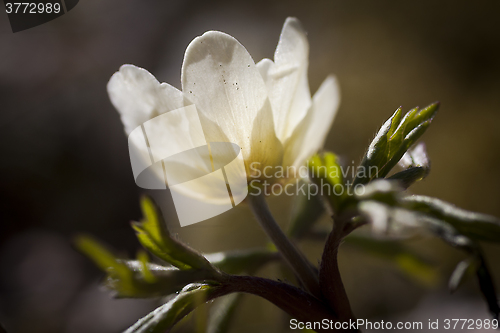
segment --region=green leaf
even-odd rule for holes
[[[480,264],[480,260],[475,257],[469,257],[458,264],[450,277],[448,286],[451,293],[454,293],[464,282],[466,280],[470,277],[476,274],[477,271]]]
[[[208,284],[190,284],[184,288],[178,295],[165,304],[159,307],[138,321],[123,333],[163,333],[170,330],[174,325],[198,306],[216,296],[217,290],[217,286]]]
[[[390,138],[394,136],[396,132],[396,130],[401,122],[402,116],[402,107],[399,107],[391,117],[390,119],[390,123],[389,128],[387,131],[386,136]]]
[[[390,180],[396,180],[399,182],[403,189],[407,189],[409,187],[414,183],[423,179],[429,174],[430,170],[430,163],[425,150],[425,143],[418,143],[414,148],[409,150],[404,154],[399,163],[405,170],[395,174],[388,178]]]
[[[410,196],[404,198],[404,205],[408,208],[447,222],[451,225],[461,234],[476,240],[495,242],[500,242],[500,220],[492,216],[488,215],[464,210],[444,201],[430,197],[418,195]]]
[[[416,167],[420,167],[430,169],[430,162],[426,152],[426,148],[425,143],[421,142],[414,147],[406,152],[403,157],[399,162],[400,166],[405,169]]]
[[[124,263],[119,261],[112,252],[107,249],[96,240],[88,236],[81,235],[76,237],[74,242],[77,249],[91,259],[102,270],[108,273],[108,279],[119,281],[120,285],[117,287],[125,294],[131,294],[135,289],[133,285],[133,273]]]
[[[415,128],[421,124],[432,120],[435,116],[438,110],[439,106],[439,101],[419,110],[418,107],[410,111],[408,114],[409,115],[407,120],[403,121],[405,124],[404,133],[405,137],[409,133]]]
[[[398,108],[394,114],[384,123],[371,143],[358,169],[358,173],[354,181],[353,186],[360,184],[365,184],[376,178],[384,178],[403,156],[406,152],[420,137],[427,129],[434,117],[439,107],[439,103],[434,103],[423,109],[415,108],[411,110],[401,119],[401,108]]]
[[[291,238],[298,239],[302,238],[314,225],[321,217],[325,212],[323,204],[319,196],[309,196],[305,194],[299,194],[294,199],[294,203],[292,206],[292,217],[288,229],[288,234]],[[303,180],[299,181],[303,183]]]
[[[402,188],[400,186],[397,182],[392,181],[384,179],[378,179],[364,186],[364,192],[355,195],[356,200],[360,201],[373,200],[390,205],[396,205],[400,200]]]
[[[210,311],[210,317],[206,333],[225,333],[229,332],[230,324],[235,312],[236,308],[240,304],[243,294],[239,293],[235,293],[219,298],[216,302],[212,307]]]
[[[123,298],[138,298],[157,297],[172,294],[182,289],[185,285],[190,283],[216,279],[213,272],[205,270],[181,270],[171,267],[165,267],[148,262],[147,255],[139,253],[139,260],[135,261],[129,261],[117,258],[113,254],[97,241],[87,236],[78,236],[75,242],[78,249],[92,259],[99,268],[107,273],[105,281],[105,286],[114,292],[116,297]]]
[[[422,167],[412,167],[408,169],[395,174],[387,179],[392,180],[398,181],[402,188],[406,189],[416,182],[420,181],[425,178],[428,174],[428,170]]]
[[[323,189],[326,183],[328,189],[323,192],[329,200],[329,202],[335,212],[338,212],[343,203],[344,199],[346,199],[346,191],[344,191],[344,182],[341,168],[338,162],[335,154],[327,152],[320,155],[316,154],[308,160],[309,177],[319,188]]]
[[[478,280],[481,292],[487,303],[490,311],[494,318],[498,319],[500,314],[500,306],[499,306],[495,287],[490,273],[480,247],[471,239],[463,235],[451,225],[444,221],[433,218],[428,217],[423,220],[435,234],[449,244],[462,250],[478,259],[478,264],[476,272],[476,276]]]
[[[140,242],[146,249],[159,258],[181,269],[200,269],[213,270],[213,268],[207,260],[203,256],[193,249],[173,238],[169,232],[159,210],[154,204],[152,200],[148,197],[144,196],[141,200],[141,207],[143,212],[144,218],[141,222],[133,222],[132,225]]]
[[[399,161],[410,147],[416,142],[427,129],[430,125],[431,121],[426,121],[415,128],[405,136],[401,144],[392,152],[388,155],[387,162],[379,168],[379,172],[378,177],[385,177]]]
[[[258,249],[239,250],[235,251],[207,254],[206,257],[213,265],[225,273],[232,274],[252,273],[269,262],[274,261],[280,258],[280,256],[276,249],[273,250],[264,248],[256,248]]]
[[[140,264],[140,271],[142,272],[144,280],[149,283],[155,283],[157,280],[153,273],[151,271],[148,266],[149,262],[149,258],[146,252],[142,250],[138,252],[137,256],[137,260]]]
[[[365,184],[369,182],[374,178],[378,178],[378,171],[387,161],[387,156],[389,155],[388,134],[392,127],[396,125],[396,121],[394,119],[400,118],[401,108],[398,108],[392,116],[382,126],[370,144],[368,149],[359,167],[358,173],[353,183],[353,186],[360,184]],[[377,170],[376,175],[372,175],[370,167]]]
[[[408,196],[390,204],[374,200],[363,200],[359,202],[358,209],[372,225],[373,229],[382,233],[387,233],[396,229],[397,234],[409,226],[426,229],[450,245],[463,251],[477,260],[478,264],[469,268],[466,262],[458,265],[450,280],[450,289],[455,290],[460,284],[468,269],[478,268],[475,271],[481,291],[488,304],[489,309],[495,318],[499,318],[500,310],[494,284],[488,269],[480,247],[475,240],[493,241],[498,242],[500,233],[500,222],[492,216],[466,211],[438,199],[422,196]]]
[[[498,320],[500,319],[500,307],[498,301],[495,287],[491,275],[484,259],[481,257],[480,265],[477,271],[477,276],[479,283],[480,289],[482,293],[488,304],[489,309],[494,318]]]
[[[149,281],[145,278],[143,262],[130,260],[128,261],[122,261],[131,270],[136,273],[136,277],[134,281],[136,284],[136,288],[140,290],[142,293],[120,297],[138,297],[142,298],[147,297],[153,297],[169,295],[179,291],[188,284],[198,282],[216,281],[219,277],[211,271],[203,270],[196,270],[192,269],[188,270],[183,270],[173,267],[166,267],[150,263],[147,264],[147,270],[152,277]]]

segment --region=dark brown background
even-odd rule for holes
[[[190,40],[208,30],[221,30],[236,37],[257,61],[264,57],[272,57],[285,17],[297,15],[310,35],[310,83],[313,93],[328,73],[336,73],[342,89],[342,103],[325,147],[343,156],[346,161],[359,160],[378,127],[401,104],[405,110],[440,100],[442,109],[424,137],[432,163],[431,176],[413,188],[413,192],[436,196],[465,208],[500,216],[500,93],[500,29],[498,23],[499,1],[240,1],[107,1],[82,1],[71,12],[47,24],[13,35],[5,14],[0,13],[0,243],[0,321],[12,332],[119,332],[155,306],[153,301],[112,300],[97,286],[101,273],[71,248],[71,237],[80,232],[92,233],[131,257],[139,246],[127,222],[140,217],[138,199],[141,192],[133,182],[125,136],[119,118],[108,99],[105,87],[110,76],[125,62],[149,69],[158,79],[180,87],[180,70],[184,51]],[[446,277],[463,255],[430,238],[410,243],[435,260],[444,277],[435,288],[424,288],[401,276],[386,262],[346,248],[341,254],[340,263],[356,315],[374,320],[426,320],[438,318],[488,318],[474,281],[467,283],[463,291],[451,296],[446,293]],[[205,252],[264,245],[267,239],[243,206],[219,217],[181,229],[172,212],[168,213],[170,227],[192,246]],[[255,297],[247,297],[237,316],[233,332],[274,332],[285,327],[280,310]],[[500,285],[499,246],[486,245],[489,263]],[[287,198],[269,200],[284,226],[287,222]],[[322,246],[305,243],[305,249],[315,263],[319,259]],[[280,271],[271,267],[260,274],[276,279]]]

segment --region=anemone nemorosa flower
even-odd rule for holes
[[[113,104],[119,112],[127,134],[148,120],[167,112],[194,104],[198,112],[206,142],[233,142],[240,146],[246,169],[247,177],[257,177],[265,168],[288,167],[298,167],[304,164],[306,159],[321,148],[335,115],[339,102],[339,93],[335,77],[328,76],[311,99],[307,75],[309,47],[305,32],[296,18],[288,18],[285,23],[274,56],[274,61],[265,58],[256,64],[245,48],[234,38],[222,32],[210,31],[194,39],[187,48],[182,67],[182,92],[167,83],[160,83],[146,70],[130,65],[124,65],[113,75],[108,84],[108,93]],[[161,148],[166,150],[181,151],[192,143],[194,134],[182,140],[169,140],[165,133],[178,130],[180,122],[157,124],[153,131],[163,143]],[[202,170],[207,166],[199,165]]]

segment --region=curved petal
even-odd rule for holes
[[[119,112],[127,134],[137,127],[141,125],[146,121],[158,115],[184,106],[184,100],[182,92],[175,88],[165,83],[160,84],[153,75],[146,70],[132,65],[123,65],[118,72],[113,75],[107,85],[107,89],[112,103]]]
[[[151,168],[145,176],[157,177],[155,182],[151,178],[148,184],[152,184],[158,181],[165,182],[165,171],[157,162],[165,158],[196,147],[202,146],[206,144],[196,108],[179,90],[165,83],[159,83],[154,76],[144,69],[131,65],[124,65],[112,77],[107,86],[110,99],[120,115],[126,131],[130,135],[129,141],[132,163],[141,164],[140,169]],[[183,165],[184,171],[197,170],[205,174],[211,171],[206,165],[198,160],[193,160],[188,164]],[[213,190],[213,196],[209,199],[203,199],[212,202],[219,202],[223,196]],[[200,195],[197,191],[188,192],[184,191],[187,196],[199,199]],[[142,125],[142,129],[133,130]],[[175,170],[168,170],[171,174]]]
[[[284,166],[292,165],[297,167],[303,164],[306,159],[318,151],[323,145],[326,137],[332,124],[340,102],[340,93],[337,81],[334,76],[328,76],[314,95],[312,105],[303,121],[299,124],[286,144],[285,147]]]
[[[272,90],[273,81],[271,77],[270,78],[270,73],[271,69],[273,69],[275,65],[273,61],[271,59],[265,58],[264,58],[256,64],[256,66],[262,77],[265,83],[268,90],[268,92]]]
[[[198,108],[204,132],[208,142],[234,142],[240,146],[246,162],[252,161],[275,165],[280,164],[282,160],[282,147],[275,134],[271,107],[267,95],[267,89],[261,76],[247,50],[235,38],[220,32],[210,31],[194,39],[187,48],[182,69],[182,83],[183,91]],[[269,156],[269,150],[274,154]],[[254,126],[259,126],[258,130]]]
[[[311,100],[307,77],[309,46],[305,32],[300,23],[296,18],[287,18],[282,30],[277,48],[274,57],[274,63],[265,59],[258,64],[265,81],[268,88],[268,92],[273,111],[276,133],[279,139],[284,142],[288,139],[297,125],[305,116],[311,104]]]

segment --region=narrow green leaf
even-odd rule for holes
[[[399,107],[391,117],[391,124],[388,132],[387,133],[387,137],[391,138],[394,134],[400,123],[402,118],[402,107]]]
[[[388,146],[388,140],[387,136],[390,130],[392,123],[393,118],[398,117],[399,109],[393,114],[393,116],[386,121],[379,130],[375,137],[370,144],[367,151],[364,156],[362,161],[360,164],[359,170],[369,170],[371,166],[377,167],[377,168],[386,163],[387,158]],[[372,175],[368,175],[366,174],[358,174],[353,182],[353,186],[360,184],[365,184],[373,179]]]
[[[402,119],[398,123],[391,131],[387,134],[388,148],[387,156],[392,156],[396,150],[397,151],[402,143],[405,136],[404,133],[404,129],[406,126],[406,120],[412,113],[416,109],[413,109],[406,113]],[[401,110],[401,106],[399,109]]]
[[[133,222],[132,226],[135,231],[139,241],[147,250],[161,259],[181,269],[200,269],[213,270],[213,268],[207,260],[195,250],[180,242],[172,237],[169,232],[159,210],[148,196],[144,196],[141,200],[141,207],[144,215],[144,219],[141,223]]]
[[[462,250],[478,259],[479,263],[476,273],[481,292],[486,300],[489,309],[494,318],[498,319],[500,314],[500,306],[499,306],[495,287],[492,278],[481,250],[478,244],[462,234],[450,224],[444,221],[441,221],[434,218],[424,218],[425,222],[434,233],[449,244]]]
[[[356,195],[356,199],[359,201],[373,200],[387,204],[392,206],[398,203],[400,199],[401,193],[401,188],[397,182],[392,181],[384,179],[378,179],[364,186],[364,192]]]
[[[237,307],[240,303],[243,296],[243,294],[239,293],[232,293],[234,294],[227,295],[218,299],[212,307],[210,311],[210,317],[206,332],[209,333],[225,333],[229,332],[230,325]]]
[[[308,160],[309,178],[320,188],[324,188],[325,184],[329,185],[327,190],[324,192],[325,198],[327,198],[332,209],[336,212],[338,212],[344,201],[347,196],[343,188],[344,182],[341,168],[338,163],[336,155],[332,153],[327,152],[320,155],[315,155]],[[309,195],[306,199],[310,199]],[[317,198],[321,200],[320,196]]]
[[[488,268],[484,259],[481,256],[481,263],[477,271],[477,275],[481,292],[486,300],[491,314],[492,314],[495,319],[499,320],[500,312],[500,308],[499,303],[497,298],[496,289],[492,278]]]
[[[175,297],[165,304],[150,313],[138,321],[123,333],[161,333],[168,332],[174,325],[198,306],[215,296],[217,288],[213,285],[205,284],[192,284],[187,286]]]
[[[390,180],[397,180],[404,189],[407,189],[412,184],[425,178],[429,174],[430,170],[430,163],[425,150],[425,144],[421,142],[412,149],[409,149],[403,156],[399,162],[399,165],[405,169],[405,170],[395,174],[388,178]]]
[[[149,233],[153,240],[157,242],[161,242],[162,238],[168,235],[168,230],[159,210],[155,205],[153,201],[150,197],[146,196],[142,196],[140,202],[141,209],[143,214],[143,219],[142,224],[146,232]]]
[[[84,235],[80,235],[75,238],[74,243],[78,250],[91,259],[102,270],[110,275],[110,276],[123,278],[123,284],[131,284],[132,275],[131,272],[124,263],[120,262],[111,251],[105,248],[100,242],[89,236]]]
[[[140,298],[157,297],[171,294],[181,290],[186,284],[190,283],[217,279],[215,275],[212,271],[202,270],[181,270],[171,267],[165,267],[150,263],[148,261],[147,255],[143,252],[138,254],[139,261],[130,261],[116,258],[113,254],[97,241],[87,236],[80,236],[76,238],[75,243],[78,249],[92,259],[99,268],[107,273],[104,285],[114,292],[114,296],[120,298]]]
[[[409,148],[414,144],[427,129],[435,115],[440,103],[434,103],[423,109],[415,108],[406,113],[401,120],[401,108],[398,109],[382,126],[370,145],[358,169],[359,171],[353,185],[361,184],[365,184],[374,179],[385,177],[398,162]],[[366,175],[366,171],[374,167],[379,171],[375,175],[371,172]],[[364,172],[364,174],[359,173]]]
[[[451,293],[453,293],[470,277],[475,275],[481,262],[475,257],[470,257],[458,263],[449,280],[448,286]]]
[[[413,184],[425,178],[428,174],[428,170],[422,167],[412,167],[408,169],[397,173],[387,178],[389,180],[393,180],[397,181],[400,185],[402,189],[407,189]]]
[[[406,136],[401,144],[400,144],[398,149],[394,151],[392,155],[388,157],[388,161],[379,169],[378,177],[385,177],[399,161],[407,151],[421,136],[427,129],[430,124],[430,120],[421,124],[415,128]]]
[[[406,124],[405,132],[405,136],[413,129],[419,125],[425,122],[432,121],[436,114],[439,108],[440,102],[436,102],[422,109],[418,110],[418,107],[414,112],[409,118]]]
[[[129,260],[127,261],[122,261],[133,273],[134,293],[127,295],[120,293],[116,296],[123,297],[143,298],[163,296],[172,294],[179,291],[186,285],[191,283],[216,280],[217,278],[213,272],[204,270],[183,270],[173,267],[166,267],[150,263],[147,263],[147,271],[153,276],[149,281],[144,278],[145,274],[144,269],[143,262],[137,261]],[[115,283],[107,286],[117,290],[116,281],[112,281]]]
[[[172,248],[168,246],[172,242],[168,241],[159,243],[155,241],[154,237],[150,234],[143,228],[142,224],[136,222],[132,222],[131,225],[135,232],[136,232],[136,236],[141,244],[145,248],[150,252],[159,258],[181,269],[191,269],[193,268],[184,261],[177,259],[177,258],[182,251],[182,244],[179,244],[181,247],[180,251]],[[164,239],[168,239],[165,237],[170,237],[170,235],[165,235]]]
[[[404,154],[402,159],[399,161],[399,165],[403,168],[406,169],[414,167],[420,167],[430,169],[430,161],[427,155],[425,143],[421,142],[413,148],[409,150]]]
[[[482,240],[498,242],[500,233],[500,223],[495,217],[463,210],[443,201],[433,198],[422,196],[409,196],[391,205],[372,200],[359,201],[358,209],[371,223],[374,231],[378,229],[385,233],[395,226],[405,227],[409,224],[424,228],[443,240],[450,245],[459,249],[478,260],[476,274],[482,294],[486,300],[490,311],[495,318],[499,317],[500,309],[494,284],[488,269],[480,247],[474,240]],[[468,266],[467,262],[458,265],[450,280],[450,290],[455,290],[460,284],[467,271],[474,268]]]
[[[146,252],[142,250],[139,250],[137,254],[137,261],[140,263],[141,267],[141,271],[143,275],[144,280],[149,283],[153,283],[157,282],[157,280],[153,273],[151,271],[148,266],[149,262],[149,258]]]
[[[415,114],[418,112],[419,108],[415,107],[407,112],[399,123],[394,133],[400,136],[400,143],[403,137],[404,138],[408,132],[404,130],[408,129],[408,123],[409,123],[411,119],[413,119]],[[391,137],[391,141],[393,139],[394,135]]]
[[[500,242],[500,220],[492,216],[484,214],[464,210],[444,201],[434,198],[418,195],[404,197],[405,206],[409,208],[447,222],[455,228],[459,233],[480,241]]]

